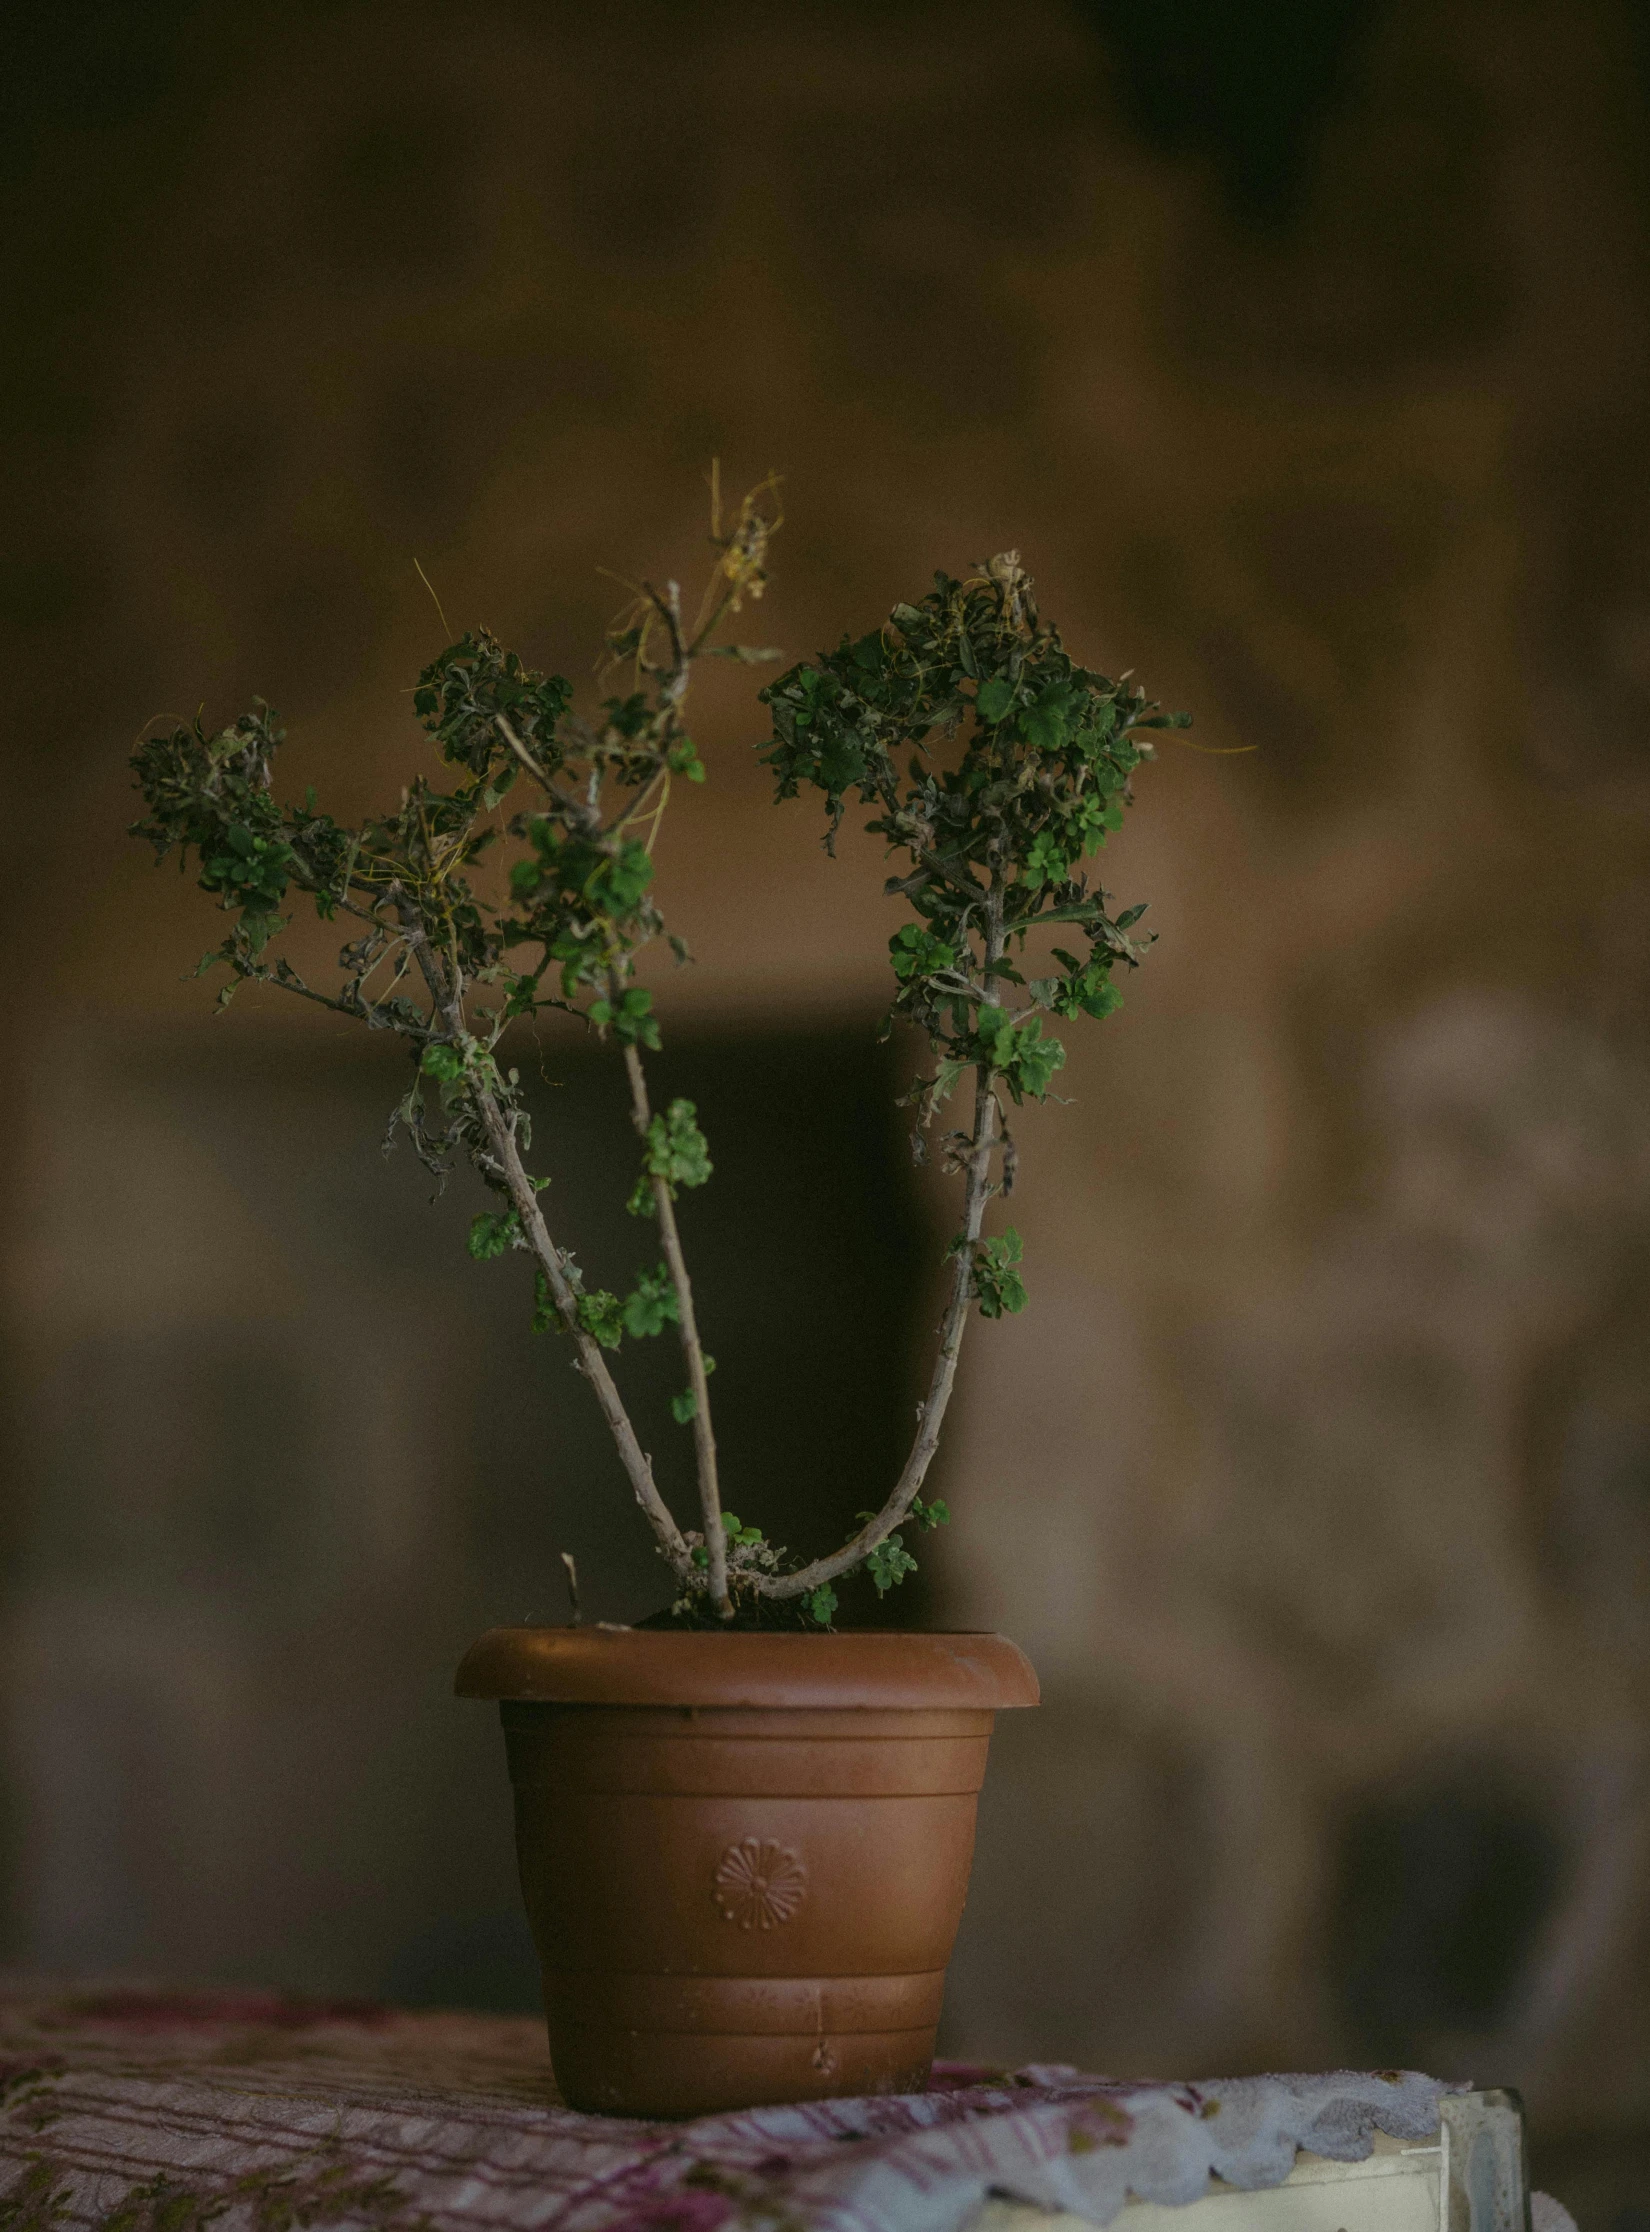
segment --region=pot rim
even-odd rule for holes
[[[499,1627],[487,1631],[470,1647],[456,1673],[454,1689],[459,1697],[499,1701],[739,1709],[1004,1709],[1037,1705],[1040,1693],[1036,1674],[1023,1653],[1007,1638],[994,1633],[860,1630],[814,1636],[805,1632],[677,1633],[598,1623],[576,1627]]]

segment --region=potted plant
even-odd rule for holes
[[[852,799],[903,867],[886,888],[908,911],[890,941],[894,1017],[926,1034],[936,1061],[913,1089],[919,1153],[931,1139],[963,1190],[933,1371],[904,1470],[848,1541],[805,1557],[782,1552],[724,1506],[705,1353],[678,1218],[679,1198],[711,1177],[710,1149],[687,1099],[654,1106],[646,1066],[661,1029],[638,959],[665,931],[654,891],[654,850],[673,785],[706,777],[684,710],[698,661],[778,656],[722,640],[727,621],[763,592],[774,515],[767,485],[712,531],[713,567],[691,615],[675,582],[643,587],[607,641],[629,684],[583,717],[565,680],[535,672],[483,630],[463,635],[422,672],[413,706],[445,772],[413,776],[393,810],[351,827],[271,789],[281,727],[264,703],[216,735],[197,722],[143,740],[132,762],[147,810],[133,832],[197,867],[231,924],[200,968],[227,967],[220,1005],[244,982],[272,986],[407,1042],[415,1073],[391,1123],[433,1172],[467,1158],[493,1198],[468,1231],[473,1256],[529,1259],[535,1327],[569,1341],[672,1582],[661,1625],[497,1629],[466,1655],[459,1693],[500,1700],[515,1790],[522,1883],[543,1967],[553,2064],[571,2103],[616,2112],[671,2114],[923,2083],[970,1862],[975,1804],[994,1710],[1037,1701],[1031,1668],[1002,1637],[836,1631],[837,1586],[863,1574],[882,1597],[915,1567],[911,1534],[945,1522],[945,1505],[924,1495],[971,1307],[991,1319],[1025,1306],[1018,1234],[985,1231],[988,1206],[1015,1178],[1009,1107],[1046,1098],[1065,1055],[1047,1020],[1105,1016],[1146,941],[1083,868],[1119,821],[1151,730],[1183,721],[1070,658],[1013,552],[894,609],[884,626],[789,670],[762,691],[777,799],[821,793],[829,847]],[[632,1210],[658,1237],[627,1285],[589,1281],[551,1228],[512,1043],[561,1016],[613,1049],[638,1143]],[[685,1379],[672,1408],[695,1450],[698,1523],[684,1526],[658,1489],[608,1359],[672,1328]],[[299,897],[347,931],[333,979],[313,984],[275,946]],[[1028,937],[1060,934],[1043,976],[1024,973]],[[941,1116],[963,1088],[961,1121]]]

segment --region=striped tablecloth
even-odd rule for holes
[[[1389,2071],[1174,2083],[1122,2083],[1051,2065],[1008,2072],[940,2063],[927,2093],[745,2111],[682,2124],[635,2122],[578,2114],[557,2100],[539,2022],[274,1997],[12,1987],[0,1989],[0,2232],[206,2232],[299,2232],[342,2225],[380,2232],[702,2232],[957,2232],[993,2192],[1107,2223],[1129,2194],[1174,2204],[1203,2196],[1211,2173],[1250,2189],[1282,2183],[1300,2146],[1342,2161],[1367,2156],[1373,2130],[1417,2140],[1437,2127],[1439,2084],[1419,2074]]]

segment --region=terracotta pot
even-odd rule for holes
[[[1038,1702],[1036,1676],[1018,1648],[997,1635],[676,1633],[600,1627],[493,1629],[472,1648],[457,1673],[458,1695],[500,1700],[515,1801],[520,1880],[541,1963],[552,2060],[563,2098],[587,2111],[671,2117],[827,2096],[920,2089],[928,2079],[947,1961],[966,1897],[979,1792],[995,1710]]]

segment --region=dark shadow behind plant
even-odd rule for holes
[[[1130,688],[1076,664],[1040,613],[1016,553],[895,608],[883,627],[789,670],[761,694],[774,730],[764,753],[781,800],[817,789],[833,840],[851,799],[873,811],[865,826],[907,865],[887,886],[915,915],[890,939],[895,1015],[925,1032],[936,1060],[912,1090],[919,1156],[966,1077],[965,1120],[937,1133],[941,1162],[965,1181],[937,1353],[908,1459],[885,1499],[844,1545],[811,1560],[791,1556],[723,1508],[704,1348],[675,1210],[681,1191],[705,1184],[713,1165],[691,1101],[653,1107],[645,1060],[661,1043],[651,990],[637,981],[637,956],[666,930],[652,891],[654,847],[674,782],[706,776],[683,714],[693,667],[707,656],[761,662],[778,654],[718,640],[729,618],[762,594],[776,510],[766,483],[724,532],[713,518],[711,578],[690,620],[676,582],[644,586],[607,641],[634,685],[583,718],[564,679],[535,673],[481,629],[452,645],[421,674],[413,705],[448,774],[413,777],[394,812],[345,827],[315,806],[277,803],[270,772],[283,732],[265,704],[214,736],[199,723],[144,740],[131,761],[148,811],[132,832],[189,862],[232,923],[201,967],[230,969],[220,1007],[243,981],[271,985],[409,1042],[415,1074],[389,1125],[438,1174],[467,1157],[498,1204],[472,1221],[468,1245],[479,1259],[524,1252],[533,1260],[535,1329],[564,1333],[607,1421],[628,1480],[675,1582],[678,1618],[830,1624],[837,1582],[862,1567],[883,1594],[916,1565],[901,1529],[943,1523],[946,1507],[921,1495],[951,1393],[969,1304],[991,1319],[1025,1307],[1018,1233],[984,1234],[987,1203],[1012,1189],[1016,1156],[1006,1105],[1045,1099],[1066,1056],[1044,1018],[1103,1017],[1120,1003],[1114,973],[1139,962],[1138,905],[1117,915],[1082,866],[1118,825],[1151,728],[1185,725]],[[558,1012],[576,1019],[621,1056],[640,1155],[630,1211],[658,1224],[658,1258],[621,1294],[591,1283],[548,1225],[518,1073],[501,1055],[506,1032]],[[674,1327],[687,1381],[671,1407],[694,1441],[700,1525],[684,1530],[659,1492],[607,1360],[626,1341],[658,1336]],[[274,947],[295,893],[348,929],[330,988],[311,984]],[[1023,973],[1028,933],[1061,934],[1048,976]],[[510,861],[504,897],[488,897],[472,873],[500,846]]]

